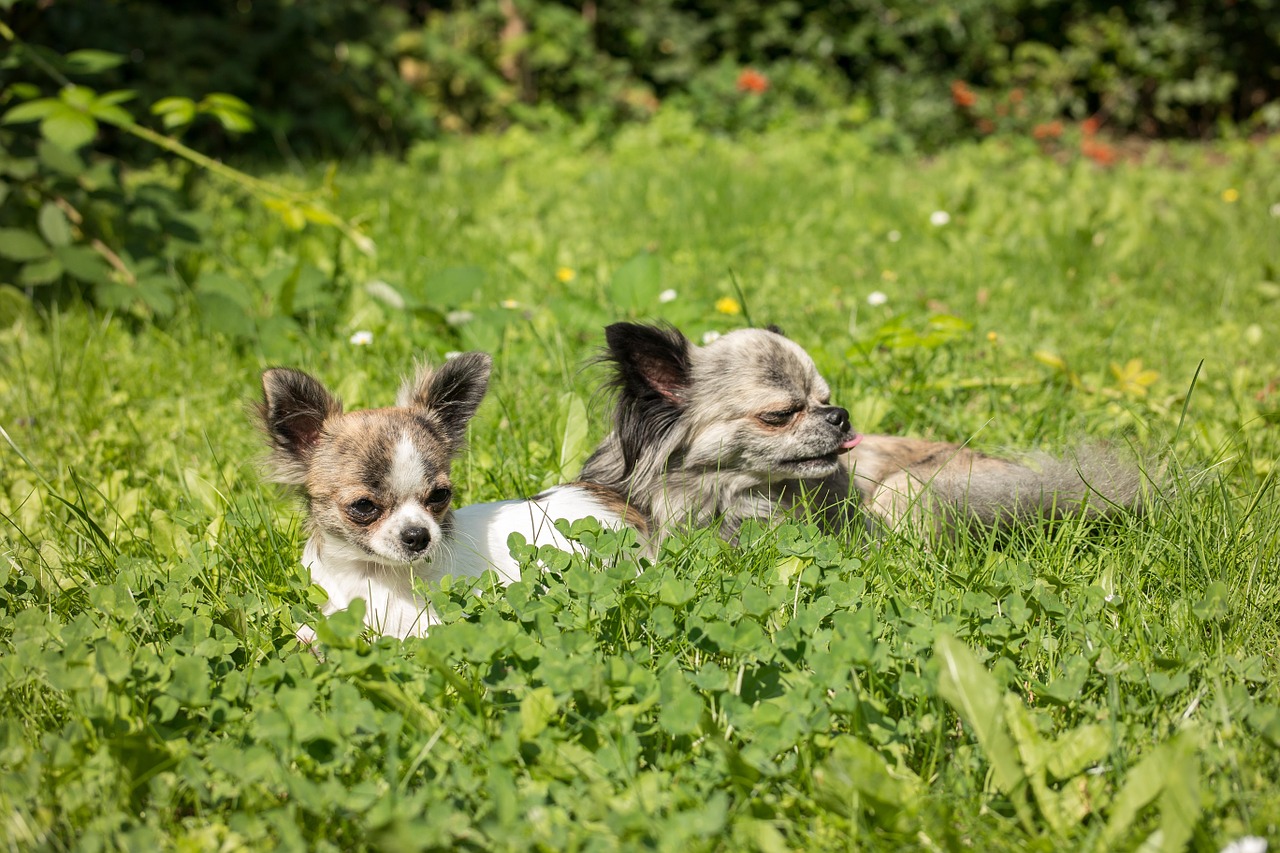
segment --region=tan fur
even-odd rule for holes
[[[960,445],[885,435],[868,435],[843,459],[863,507],[885,526],[894,527],[906,521],[935,534],[951,528],[978,526],[1003,529],[1035,519],[1052,519],[1075,515],[1096,518],[1140,507],[1143,475],[1138,465],[1097,444],[1066,455],[1024,454],[1015,459],[992,457]]]

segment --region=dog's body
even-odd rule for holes
[[[1095,515],[1137,504],[1141,484],[1140,471],[1095,448],[1069,460],[1043,456],[1018,462],[991,457],[962,446],[884,435],[859,436],[851,431],[847,411],[829,405],[829,389],[804,349],[772,330],[748,329],[732,332],[701,348],[672,328],[620,323],[606,329],[608,348],[603,360],[612,366],[617,400],[613,431],[587,462],[580,478],[624,496],[651,521],[653,546],[672,523],[719,524],[724,535],[732,537],[746,517],[773,517],[803,507],[817,512],[828,529],[838,531],[863,525],[875,530],[910,522],[932,535],[965,527],[1002,528],[1020,522],[1082,513]]]
[[[446,575],[475,578],[492,569],[504,585],[519,579],[519,569],[506,544],[511,533],[519,533],[531,544],[570,550],[577,546],[562,537],[552,522],[590,517],[616,529],[629,520],[642,527],[609,492],[584,484],[554,487],[531,499],[496,502],[451,509],[452,486],[449,480],[451,460],[461,446],[465,429],[485,393],[490,367],[489,356],[470,352],[449,362],[436,373],[424,369],[401,389],[397,407],[344,413],[340,402],[316,380],[301,371],[274,368],[263,373],[264,400],[258,415],[273,447],[269,465],[274,480],[301,490],[307,499],[310,533],[302,562],[329,597],[323,609],[327,614],[348,608],[355,599],[366,600],[365,624],[383,633],[403,637],[423,634],[436,619],[424,600],[414,592],[414,579],[434,584]],[[310,644],[315,634],[307,626],[298,631],[299,640]]]

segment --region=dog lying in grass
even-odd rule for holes
[[[860,435],[853,432],[847,411],[831,404],[829,388],[804,349],[774,330],[742,329],[725,335],[706,346],[696,346],[677,330],[664,326],[618,323],[606,328],[607,350],[602,360],[609,365],[617,398],[612,431],[584,466],[580,480],[625,498],[659,536],[673,524],[718,524],[724,536],[733,537],[744,519],[789,513],[802,505],[817,513],[833,532],[864,524],[874,530],[910,522],[932,536],[969,527],[1008,529],[1017,524],[1070,515],[1101,515],[1138,505],[1142,472],[1095,447],[1070,460],[1043,456],[1023,461],[994,458],[959,445],[886,435]]]
[[[366,600],[365,622],[377,631],[402,637],[423,634],[435,618],[413,587],[415,578],[431,584],[446,576],[476,577],[492,569],[503,584],[518,580],[519,568],[506,546],[512,532],[534,545],[574,550],[553,522],[592,517],[614,530],[628,524],[639,532],[650,557],[673,526],[718,526],[722,536],[733,538],[746,518],[771,518],[802,510],[815,513],[835,533],[865,524],[891,527],[908,520],[934,533],[971,525],[1001,527],[1032,519],[1105,512],[1137,504],[1139,474],[1097,454],[1080,466],[1054,459],[1039,467],[993,458],[956,445],[854,433],[847,410],[831,404],[830,389],[803,348],[773,330],[741,329],[699,348],[673,328],[619,322],[606,328],[606,356],[617,398],[612,431],[585,464],[578,481],[546,490],[535,497],[452,508],[451,461],[462,447],[465,430],[486,392],[492,359],[484,353],[465,353],[434,372],[424,367],[402,387],[395,407],[349,412],[320,382],[302,371],[280,368],[265,371],[259,421],[269,440],[271,479],[300,490],[307,500],[310,533],[302,561],[329,596],[326,614],[347,608],[357,597]],[[309,644],[315,635],[304,626],[298,637]]]
[[[430,584],[446,576],[476,577],[492,569],[504,585],[519,579],[519,567],[509,554],[508,536],[517,531],[531,544],[569,550],[576,548],[555,529],[554,520],[592,517],[614,529],[628,523],[643,528],[643,521],[607,491],[583,483],[554,487],[529,500],[511,500],[452,509],[451,461],[463,446],[465,430],[487,390],[492,360],[485,353],[465,353],[434,371],[423,366],[401,389],[395,407],[345,412],[340,401],[312,376],[294,369],[276,368],[264,371],[258,419],[271,447],[267,465],[272,480],[299,490],[307,503],[309,536],[301,560],[315,582],[329,594],[324,613],[346,609],[355,599],[365,599],[365,623],[379,632],[400,637],[424,634],[436,617],[414,590],[415,578]],[[315,640],[313,629],[304,626],[297,635],[307,645]]]

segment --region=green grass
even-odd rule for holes
[[[0,835],[10,848],[357,849],[1093,849],[1216,849],[1243,835],[1280,836],[1279,505],[1276,495],[1280,285],[1280,174],[1275,143],[1160,149],[1112,169],[1049,159],[1018,142],[990,142],[919,163],[871,153],[855,137],[771,135],[734,144],[662,122],[624,134],[608,152],[517,134],[416,150],[406,165],[380,160],[343,169],[338,202],[380,245],[371,260],[212,193],[199,292],[227,292],[256,319],[237,342],[216,332],[236,321],[193,312],[166,330],[81,307],[21,316],[0,335],[0,498]],[[351,614],[321,620],[301,572],[298,510],[258,478],[259,440],[245,414],[262,366],[283,363],[314,371],[354,406],[385,405],[414,359],[477,346],[495,352],[495,381],[454,474],[464,503],[525,495],[568,476],[605,427],[598,371],[584,368],[612,319],[666,317],[695,338],[747,322],[715,308],[737,281],[754,323],[777,323],[811,352],[859,429],[971,442],[982,449],[1069,447],[1091,439],[1131,444],[1168,469],[1148,515],[1098,527],[1069,523],[998,544],[971,538],[931,550],[905,536],[873,549],[794,523],[748,528],[737,548],[695,531],[675,538],[655,564],[639,563],[629,538],[584,529],[593,557],[548,557],[555,571],[476,598],[460,587],[435,593],[448,625],[409,643],[362,637]],[[293,269],[314,277],[294,323],[279,320],[280,282]],[[292,630],[305,619],[330,641],[324,662],[296,648]],[[379,279],[411,303],[398,309],[365,290]],[[354,330],[372,331],[371,346],[348,343]]]

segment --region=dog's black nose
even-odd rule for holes
[[[401,542],[409,549],[415,552],[419,552],[423,550],[429,545],[431,538],[429,531],[423,527],[409,527],[402,530],[400,534]]]
[[[828,407],[822,414],[823,418],[833,425],[837,427],[843,432],[849,431],[851,425],[848,411],[840,407]]]

